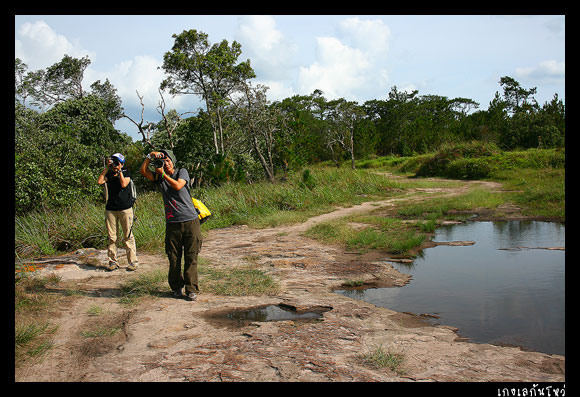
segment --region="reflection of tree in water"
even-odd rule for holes
[[[292,320],[305,319],[313,319],[320,318],[325,310],[315,309],[308,311],[299,312],[283,305],[271,305],[267,306],[255,307],[242,310],[236,310],[230,313],[225,316],[229,319],[239,322],[250,322],[255,321],[259,322]]]
[[[554,222],[524,221],[506,221],[502,222],[493,222],[493,232],[496,240],[500,242],[502,247],[512,247],[524,245],[535,246],[550,245],[563,246],[565,239],[565,229],[564,225]]]
[[[491,240],[492,244],[499,248],[506,248],[525,245],[546,246],[564,246],[565,236],[565,227],[562,223],[551,222],[510,220],[512,221],[481,222],[473,221],[458,225],[444,225],[436,228],[434,241],[440,242],[466,239],[475,241],[476,244],[484,240]]]

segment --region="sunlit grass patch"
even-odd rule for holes
[[[318,224],[306,231],[305,235],[329,244],[340,244],[345,246],[350,250],[358,250],[362,252],[370,250],[381,250],[396,254],[407,254],[414,248],[422,244],[427,236],[418,232],[418,228],[408,225],[397,219],[376,216],[362,215],[356,215]],[[367,228],[355,227],[348,225],[354,222],[368,224]]]
[[[399,353],[392,353],[386,350],[382,346],[378,346],[371,351],[357,355],[357,359],[364,365],[377,369],[387,368],[399,374],[405,373],[401,366],[404,361],[404,356]]]
[[[211,293],[218,295],[237,296],[246,296],[275,295],[279,293],[280,289],[279,283],[271,276],[261,270],[250,267],[219,269],[208,266],[199,267],[200,287],[201,291]]]

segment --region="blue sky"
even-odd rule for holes
[[[141,109],[136,92],[144,96],[146,121],[158,121],[161,117],[155,109],[159,100],[158,87],[164,76],[161,66],[164,53],[171,50],[174,35],[191,28],[208,34],[211,43],[237,40],[243,47],[239,61],[250,59],[257,76],[252,82],[268,85],[268,97],[271,102],[298,94],[307,95],[320,88],[328,100],[340,97],[362,103],[371,99],[385,99],[393,85],[400,90],[418,90],[420,95],[435,95],[470,98],[479,103],[481,109],[486,109],[497,91],[502,91],[498,80],[505,75],[515,78],[525,88],[537,87],[536,100],[541,104],[552,99],[555,93],[563,100],[565,95],[565,17],[561,15],[246,15],[15,15],[15,56],[23,60],[31,70],[45,68],[59,61],[64,54],[76,57],[89,56],[91,64],[85,72],[84,86],[88,89],[94,81],[109,79],[122,99],[125,113],[139,121]],[[172,98],[169,94],[163,94],[168,107],[181,112],[195,111],[203,105],[200,98],[190,95]],[[135,126],[125,118],[117,122],[116,127],[132,136],[134,140],[140,139]]]

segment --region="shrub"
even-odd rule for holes
[[[479,179],[489,177],[492,171],[492,167],[487,159],[473,158],[461,158],[450,162],[445,171],[444,176],[455,179]]]
[[[496,144],[477,141],[452,145],[442,146],[436,154],[421,164],[416,172],[417,176],[448,176],[448,167],[454,162],[460,159],[475,159],[493,156],[501,152]],[[473,176],[467,178],[477,178],[477,175],[482,172],[486,175],[490,172],[482,169],[481,162],[475,162],[472,164],[464,164],[460,163],[454,167],[454,172],[462,173],[460,170],[462,167],[473,168],[472,172]]]

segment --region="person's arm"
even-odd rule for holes
[[[109,170],[109,167],[111,163],[112,165],[112,160],[110,159],[109,158],[107,166],[102,172],[99,176],[97,182],[100,185],[105,184],[107,180],[106,175]]]
[[[186,180],[179,178],[176,180],[164,172],[163,168],[158,168],[160,169],[156,169],[156,172],[161,175],[162,178],[169,184],[171,188],[177,191],[178,191],[185,186],[186,182]]]
[[[120,171],[119,169],[119,181],[120,179],[121,188],[125,188],[129,184],[130,180],[130,177],[125,177],[121,169]]]

